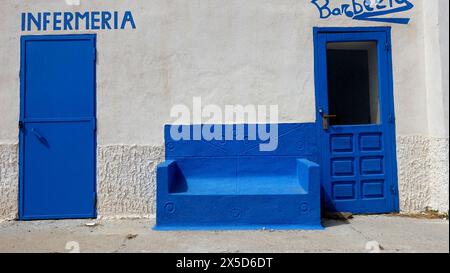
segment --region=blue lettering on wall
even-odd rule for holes
[[[102,13],[102,18],[101,23],[102,21],[102,27],[100,28],[105,29],[111,29],[111,26],[109,22],[111,20],[112,16],[110,12],[104,11]]]
[[[403,24],[408,24],[411,18],[387,18],[382,16],[401,13],[412,9],[415,6],[408,0],[348,0],[348,3],[335,6],[330,5],[330,0],[313,0],[310,2],[318,8],[320,19],[327,19],[331,17],[344,16],[356,20],[370,21]]]
[[[55,12],[53,15],[54,18],[53,19],[54,24],[53,29],[56,30],[61,30],[61,21],[62,23],[61,17],[62,13],[60,12]]]
[[[68,30],[99,30],[136,29],[136,25],[131,11],[120,12],[116,11],[112,12],[108,11],[88,11],[84,12],[39,12],[35,13],[27,12],[21,14],[21,31],[42,31],[51,30],[55,31]]]
[[[128,12],[125,12],[122,22],[121,28],[123,29],[125,28],[127,23],[130,23],[133,29],[136,28],[135,25],[131,12],[127,11]]]

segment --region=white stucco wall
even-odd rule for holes
[[[448,19],[449,1],[431,1],[424,7],[425,51],[426,84],[428,124],[428,136],[430,140],[429,152],[429,161],[431,165],[429,167],[428,177],[430,185],[430,207],[440,210],[448,209],[448,204],[449,192],[448,187],[449,179],[448,154],[449,118],[448,120],[449,99],[448,95],[449,91],[448,84],[449,80],[448,69],[449,52],[448,37],[448,27],[449,23]]]
[[[318,26],[384,26],[389,24],[349,20],[343,17],[321,20],[315,7],[307,0],[206,0],[127,0],[81,0],[80,6],[68,6],[64,0],[26,0],[22,1],[2,0],[0,4],[0,64],[0,144],[2,153],[0,165],[1,218],[7,218],[16,213],[17,157],[19,103],[20,35],[27,34],[97,33],[97,46],[98,52],[97,73],[98,162],[99,216],[147,216],[154,212],[154,165],[163,159],[163,125],[173,121],[170,117],[170,107],[180,103],[191,105],[193,96],[201,96],[204,104],[279,104],[280,122],[313,122],[315,118],[313,39],[312,28]],[[447,0],[412,0],[416,7],[402,15],[413,18],[409,25],[392,25],[394,86],[397,126],[399,178],[402,211],[420,211],[428,207],[448,212],[448,115],[448,9],[441,8],[449,5]],[[86,31],[44,31],[20,32],[20,13],[44,11],[84,11],[105,10],[132,11],[138,29]]]

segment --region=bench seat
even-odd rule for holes
[[[236,229],[321,229],[320,210],[320,182],[319,165],[308,160],[291,157],[269,157],[203,158],[188,157],[175,160],[167,160],[159,165],[157,171],[157,221],[155,229],[160,230],[199,230]]]

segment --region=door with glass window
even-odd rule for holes
[[[390,30],[381,28],[374,30],[368,29],[353,31],[349,29],[315,29],[315,59],[317,119],[321,148],[322,184],[323,201],[327,211],[334,211],[358,213],[385,213],[398,211],[397,170],[395,148],[395,119],[393,102],[390,45]]]

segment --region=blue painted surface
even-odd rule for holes
[[[29,12],[23,12],[21,15],[21,31],[45,31],[49,30],[58,31],[65,30],[101,30],[136,29],[136,24],[131,11],[117,12],[119,11],[88,11],[82,12],[57,11],[53,12],[39,12],[35,13]]]
[[[414,5],[410,1],[406,0],[395,1],[391,0],[375,0],[377,1],[375,5],[370,5],[376,1],[374,0],[370,1],[364,0],[350,0],[346,3],[340,3],[336,4],[329,0],[312,0],[311,2],[317,9],[321,19],[328,19],[334,17],[341,17],[343,16],[355,20],[366,21],[381,22],[397,24],[407,24],[410,22],[410,18],[398,17],[385,18],[386,15],[390,15],[401,14],[414,8]]]
[[[259,152],[259,141],[174,141],[170,135],[170,126],[165,126],[166,154],[166,161],[158,166],[157,173],[157,219],[155,229],[159,230],[224,229],[321,229],[320,214],[320,168],[315,162],[318,158],[315,124],[280,124],[279,129],[280,134],[278,150],[271,152]]]
[[[390,28],[314,28],[315,48],[315,67],[316,89],[317,119],[317,132],[320,137],[322,177],[322,193],[326,211],[341,211],[357,213],[387,213],[399,211],[397,176],[395,129],[395,119],[393,97],[392,70],[390,32]],[[328,96],[327,75],[326,44],[330,42],[355,42],[358,41],[376,41],[378,49],[379,85],[381,124],[362,125],[330,126],[329,130],[324,130],[322,125],[323,113],[332,114],[328,110]]]
[[[20,185],[19,216],[21,220],[40,219],[87,218],[96,217],[95,202],[95,153],[96,147],[95,126],[95,35],[67,35],[63,36],[22,36],[21,41],[21,96],[20,135]]]

